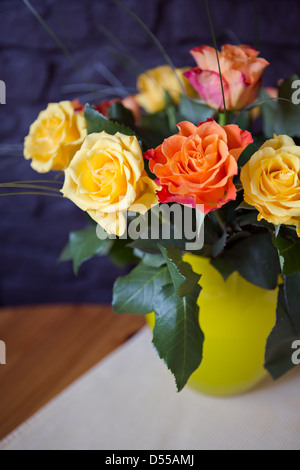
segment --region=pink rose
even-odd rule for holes
[[[261,86],[263,71],[269,64],[264,58],[258,58],[259,52],[247,45],[234,46],[230,45],[224,45],[221,52],[218,52],[222,76],[225,98],[226,108],[229,110],[239,110],[244,108],[255,101]],[[217,60],[215,48],[206,46],[200,46],[192,50],[191,53],[197,63],[198,67],[192,69],[184,74],[205,102],[210,106],[217,109],[224,109],[222,93]]]

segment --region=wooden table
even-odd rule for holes
[[[6,343],[6,365],[0,365],[0,440],[32,415],[81,375],[95,365],[104,357],[127,340],[145,325],[144,317],[129,315],[115,315],[109,306],[99,305],[55,305],[0,309],[0,339]]]

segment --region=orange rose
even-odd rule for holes
[[[178,123],[179,133],[164,140],[163,144],[146,152],[144,156],[150,161],[149,165],[150,169],[158,178],[157,182],[163,188],[158,194],[160,202],[176,202],[190,206],[204,205],[204,214],[219,208],[227,202],[236,199],[236,190],[232,177],[238,173],[237,161],[241,153],[247,145],[253,142],[252,136],[249,132],[241,130],[237,125],[229,125],[222,127],[212,119],[196,126],[187,121]]]
[[[226,106],[228,110],[240,110],[254,102],[257,97],[262,81],[263,70],[270,64],[263,58],[258,58],[259,52],[247,45],[234,46],[230,45],[224,45],[221,52],[218,52],[222,76]],[[218,109],[224,109],[218,64],[215,49],[207,46],[201,46],[192,50],[191,53],[199,67],[192,69],[184,74],[199,94],[203,100],[207,102],[211,107]]]

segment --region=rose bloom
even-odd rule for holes
[[[91,134],[87,136],[81,148],[76,154],[65,172],[65,181],[62,190],[63,195],[71,200],[80,208],[88,213],[107,233],[122,236],[126,229],[125,211],[132,210],[143,214],[158,202],[156,192],[159,188],[147,175],[144,169],[144,161],[141,149],[136,137],[128,136],[118,133],[111,135],[104,132]]]
[[[69,164],[75,154],[81,146],[83,141],[87,134],[86,125],[86,120],[80,113],[76,113],[71,102],[67,101],[63,101],[59,103],[50,103],[46,110],[42,111],[35,122],[31,125],[29,135],[25,138],[24,149],[24,155],[25,159],[32,159],[31,167],[39,173],[45,173],[51,170],[64,170]]]
[[[219,208],[228,201],[236,199],[236,190],[232,177],[238,173],[237,161],[244,148],[253,141],[251,134],[242,130],[236,125],[229,125],[222,127],[212,119],[196,126],[187,121],[178,123],[179,133],[164,140],[163,144],[154,149],[147,151],[145,157],[150,160],[149,168],[157,177],[162,189],[159,193],[159,202],[175,202],[196,207],[200,205],[204,206],[202,211],[206,213]]]
[[[170,65],[163,65],[150,70],[138,76],[137,83],[137,87],[140,93],[136,95],[136,100],[140,106],[144,108],[149,113],[154,113],[162,110],[166,107],[165,98],[165,92],[167,91],[170,95],[175,103],[179,104],[180,96],[183,92],[183,88],[185,90],[188,96],[196,96],[195,90],[191,86],[187,79],[184,76],[184,72],[188,70],[188,68],[176,69],[177,77]]]
[[[247,45],[234,46],[230,45],[223,45],[221,52],[218,52],[222,77],[226,107],[229,110],[240,110],[244,108],[255,101],[262,83],[262,77],[264,70],[269,64],[264,58],[258,58],[259,52]],[[215,49],[207,46],[200,46],[192,50],[191,53],[197,63],[197,67],[190,70],[184,74],[199,94],[202,99],[210,106],[214,108],[224,110],[223,99],[219,71]]]
[[[246,165],[242,168],[241,175],[241,179],[244,189],[244,198],[247,203],[254,206],[259,212],[259,220],[264,219],[276,225],[284,224],[297,226],[298,237],[300,234],[300,147],[295,145],[294,140],[285,135],[281,135],[265,142],[261,148],[254,154]]]

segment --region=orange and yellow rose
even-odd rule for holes
[[[259,212],[259,220],[264,219],[276,225],[284,224],[297,226],[298,237],[300,234],[300,149],[291,138],[285,135],[280,135],[273,138],[264,143],[262,147],[254,154],[246,165],[242,168],[241,175],[241,179],[244,190],[244,198],[247,203],[255,207]]]
[[[229,125],[222,127],[213,120],[209,120],[196,126],[188,121],[178,123],[179,133],[164,140],[163,144],[146,152],[145,156],[149,161],[150,170],[157,176],[157,181],[162,188],[158,195],[160,202],[176,202],[194,207],[203,206],[203,212],[207,213],[222,206],[227,202],[236,198],[236,189],[232,179],[238,172],[237,160],[245,147],[253,141],[251,134],[235,125]]]
[[[262,76],[265,69],[269,64],[265,59],[258,57],[259,52],[249,46],[245,45],[236,46],[225,44],[222,48],[221,52],[218,52],[224,91],[226,107],[229,110],[240,110],[244,108],[255,101],[262,83]],[[200,46],[190,51],[198,66],[190,70],[184,74],[188,79],[203,100],[210,106],[216,109],[224,109],[223,99],[217,58],[215,49],[207,46]]]
[[[75,154],[81,146],[83,141],[87,134],[86,123],[84,116],[76,112],[71,102],[67,101],[63,101],[59,103],[50,103],[46,110],[41,111],[36,121],[31,125],[29,135],[25,138],[24,149],[24,155],[25,159],[32,160],[31,165],[34,170],[40,173],[45,173],[51,170],[64,170],[69,164]]]
[[[149,178],[145,172],[143,155],[137,138],[133,136],[128,136],[118,133],[111,135],[104,132],[91,134],[87,136],[80,150],[76,153],[69,166],[65,171],[65,181],[62,190],[63,195],[71,200],[81,209],[89,214],[107,233],[122,236],[126,229],[126,220],[124,212],[131,210],[142,214],[158,203],[156,192],[159,188],[156,183]]]

